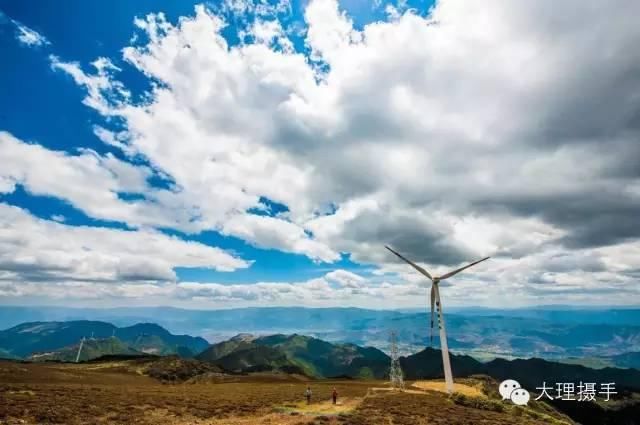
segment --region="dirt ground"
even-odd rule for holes
[[[173,384],[163,384],[121,364],[106,365],[13,363],[0,361],[0,424],[24,423],[29,424],[52,423],[69,424],[185,424],[284,423],[280,418],[287,417],[287,423],[304,423],[316,416],[327,415],[334,416],[355,406],[366,393],[371,382],[350,380],[338,381],[303,381],[295,377],[290,380],[282,377],[257,376],[233,377],[231,381]],[[301,404],[307,384],[312,386],[314,403],[309,406]],[[340,394],[340,404],[337,409],[328,403],[334,386]]]
[[[198,380],[177,384],[163,384],[122,363],[96,365],[16,363],[0,361],[0,424],[96,424],[240,425],[269,424],[297,425],[312,424],[373,425],[378,424],[474,424],[496,425],[501,424],[542,425],[550,422],[533,418],[518,411],[492,411],[496,405],[477,403],[482,398],[469,398],[455,399],[438,390],[442,382],[424,381],[404,392],[388,391],[386,382],[358,380],[325,380],[309,381],[296,377],[260,375],[256,376],[235,376],[228,379]],[[303,395],[307,385],[311,386],[313,393],[312,403],[307,405]],[[339,394],[338,405],[331,404],[331,393],[334,386]]]

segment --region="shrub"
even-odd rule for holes
[[[451,397],[452,401],[456,404],[463,406],[484,410],[498,412],[505,412],[505,407],[501,402],[482,397],[472,397],[459,393],[454,393]]]

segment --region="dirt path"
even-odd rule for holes
[[[308,404],[304,401],[294,404],[289,404],[275,409],[282,409],[282,413],[290,413],[294,412],[301,415],[320,416],[320,415],[333,416],[351,412],[360,404],[363,398],[359,397],[360,398],[343,398],[338,400],[337,404],[334,405],[331,400],[319,402],[314,402]]]

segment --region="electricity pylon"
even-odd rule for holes
[[[395,331],[391,331],[391,345],[390,350],[391,362],[389,375],[392,388],[398,390],[403,390],[404,388],[403,372],[402,371],[399,360],[397,342],[397,336]]]

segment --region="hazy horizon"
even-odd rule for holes
[[[7,307],[14,308],[36,308],[40,307],[45,308],[53,308],[77,310],[82,309],[94,309],[98,310],[119,309],[168,309],[202,311],[234,310],[247,309],[276,309],[280,308],[303,309],[354,309],[380,311],[398,311],[425,312],[427,307],[423,305],[396,308],[347,306],[312,306],[278,305],[266,306],[254,305],[208,308],[185,307],[173,305],[134,305],[120,306],[116,305],[108,306],[74,305],[56,304],[10,304],[0,303],[0,309]],[[565,310],[613,310],[640,309],[640,306],[636,304],[618,304],[614,305],[596,304],[547,304],[543,305],[529,305],[521,306],[499,307],[476,305],[459,306],[453,305],[447,307],[447,310],[452,312],[468,310],[494,310],[498,311],[523,310],[548,310],[552,309]]]

